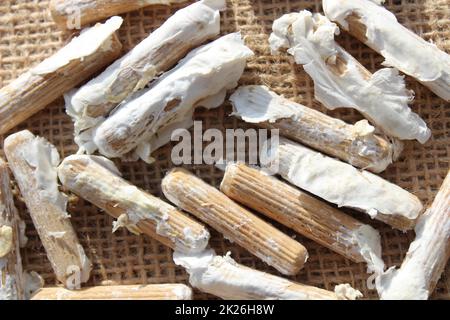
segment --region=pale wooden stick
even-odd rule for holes
[[[103,68],[120,55],[122,46],[115,33],[122,23],[122,17],[113,17],[103,24],[99,24],[86,30],[79,36],[75,38],[68,44],[53,55],[22,75],[0,90],[0,134],[4,133],[41,110],[60,96]]]
[[[75,288],[89,279],[91,264],[78,240],[77,236],[73,228],[66,210],[67,197],[58,191],[56,167],[59,163],[59,156],[55,147],[42,138],[36,137],[30,132],[26,130],[7,137],[4,142],[5,153],[10,167],[13,173],[37,231],[44,247],[57,279],[70,289]]]
[[[339,206],[350,207],[367,213],[372,217],[401,230],[408,230],[414,227],[417,219],[422,212],[423,206],[417,197],[403,189],[369,172],[356,169],[348,164],[326,156],[287,139],[281,138],[277,149],[279,173],[282,177],[297,186]]]
[[[385,64],[392,66],[417,79],[437,95],[450,102],[450,56],[440,49],[434,44],[423,39],[399,23],[395,15],[380,5],[385,1],[361,0],[323,0],[323,7],[326,15],[331,20],[339,23],[342,28],[386,58]]]
[[[307,250],[299,243],[237,204],[215,188],[211,186],[184,169],[172,169],[162,181],[162,188],[165,195],[171,202],[202,220],[221,233],[228,239],[235,242],[281,272],[288,275],[296,274],[303,266],[307,258]]]
[[[209,240],[209,232],[204,226],[160,199],[143,191],[121,178],[119,172],[112,162],[103,157],[80,155],[74,155],[64,159],[58,169],[58,174],[61,181],[66,188],[104,210],[117,219],[114,226],[114,231],[119,227],[126,227],[133,233],[143,233],[158,240],[171,248],[186,252],[198,252],[204,250]]]
[[[378,128],[388,135],[404,140],[417,140],[423,144],[430,138],[431,132],[427,125],[408,105],[413,98],[413,92],[406,88],[403,76],[399,75],[398,70],[393,68],[383,68],[372,74],[344,49],[334,41],[334,36],[339,33],[339,28],[324,16],[318,13],[312,14],[307,9],[296,13],[287,14],[276,20],[273,25],[273,32],[270,37],[271,49],[275,51],[286,48],[290,54],[294,56],[296,62],[301,65],[314,81],[315,98],[329,109],[344,108],[354,108],[360,112]]]
[[[405,259],[398,270],[392,269],[388,270],[385,275],[381,276],[380,280],[377,286],[378,291],[382,299],[389,299],[426,300],[432,293],[445,267],[450,256],[450,171],[449,171],[438,193],[431,206],[419,220],[415,229],[416,233],[416,238],[411,244]]]
[[[384,138],[374,134],[374,128],[365,120],[360,121],[353,125],[348,124],[340,120],[326,115],[320,112],[289,100],[271,91],[266,86],[241,86],[230,98],[234,108],[233,114],[250,123],[254,123],[263,128],[272,129],[279,129],[282,135],[347,162],[357,167],[380,173],[397,158],[402,148],[400,143],[392,144]]]
[[[384,271],[384,264],[381,257],[380,233],[368,225],[364,224],[321,201],[303,192],[257,170],[249,167],[244,164],[228,164],[220,188],[228,197],[277,221],[289,227],[303,235],[355,262],[367,262],[369,270],[378,274]]]
[[[90,23],[102,20],[109,17],[140,9],[147,6],[156,5],[167,5],[185,2],[188,0],[113,0],[115,1],[107,0],[51,0],[50,5],[50,12],[55,23],[62,29],[77,29]]]
[[[170,141],[172,131],[178,128],[185,128],[193,125],[192,115],[195,107],[200,106],[208,108],[214,108],[220,106],[225,99],[227,90],[235,88],[245,68],[247,59],[254,54],[245,44],[240,33],[231,33],[192,51],[173,68],[158,79],[150,88],[142,90],[139,96],[119,106],[105,121],[101,122],[98,126],[86,131],[86,138],[78,144],[91,153],[97,148],[100,153],[108,157],[121,157],[127,154],[131,153],[148,162],[152,162],[151,153],[160,146]]]
[[[74,119],[76,136],[99,122],[101,118],[107,117],[110,111],[134,92],[142,88],[153,79],[170,68],[191,50],[205,41],[218,35],[220,31],[220,15],[219,10],[225,6],[224,0],[202,0],[178,11],[122,58],[117,60],[98,76],[90,81],[79,89],[66,95],[66,111]]]
[[[36,294],[32,296],[31,300],[192,300],[192,290],[184,284],[153,284],[151,285],[126,285],[100,286],[85,288],[79,290],[73,291],[57,287],[49,287],[40,289]]]
[[[0,158],[0,300],[22,300],[26,298],[23,275],[22,262],[20,252],[20,235],[19,224],[21,221],[17,210],[14,204],[13,195],[10,186],[10,181],[7,164]]]
[[[191,285],[203,291],[217,296],[223,299],[262,300],[353,300],[363,296],[360,292],[352,288],[348,284],[344,285],[338,285],[333,292],[318,288],[301,284],[279,277],[243,266],[235,262],[228,253],[225,257],[215,255],[214,251],[208,250],[200,254],[194,255],[187,255],[176,252],[174,254],[174,259],[175,263],[186,268],[190,276],[190,281]]]

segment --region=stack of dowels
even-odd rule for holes
[[[0,157],[0,299],[27,299],[37,290],[32,299],[94,300],[99,299],[192,300],[192,289],[183,284],[85,286],[93,266],[78,238],[66,208],[68,196],[59,190],[60,185],[114,217],[112,232],[122,227],[136,235],[145,234],[174,250],[173,261],[187,270],[191,286],[224,299],[250,299],[353,300],[363,296],[348,284],[340,284],[330,291],[298,283],[241,265],[227,255],[219,256],[208,247],[210,234],[200,220],[284,275],[296,275],[308,260],[308,251],[303,245],[251,211],[257,212],[357,263],[365,263],[381,299],[427,299],[435,287],[450,255],[450,172],[433,203],[422,216],[423,205],[416,196],[376,175],[398,159],[403,147],[401,140],[415,140],[425,144],[431,134],[426,123],[407,106],[414,99],[398,70],[415,78],[445,100],[450,101],[450,59],[448,55],[401,26],[393,15],[382,7],[379,0],[323,0],[325,15],[304,11],[284,15],[275,21],[269,43],[273,53],[287,50],[313,79],[316,99],[329,109],[350,108],[358,110],[367,120],[349,124],[278,95],[266,86],[241,86],[230,96],[234,115],[261,128],[279,130],[282,136],[269,152],[274,158],[271,165],[288,184],[256,167],[240,163],[227,163],[219,190],[184,169],[171,169],[162,181],[162,191],[172,205],[126,181],[114,163],[105,157],[152,162],[152,152],[169,142],[173,131],[192,127],[195,107],[216,108],[223,103],[229,90],[236,88],[252,52],[245,44],[239,32],[220,36],[220,11],[226,8],[225,0],[201,0],[179,10],[133,49],[79,89],[72,89],[119,57],[122,47],[116,34],[122,23],[122,18],[113,16],[151,5],[182,3],[186,0],[111,1],[99,0],[51,0],[50,11],[57,25],[64,29],[74,29],[107,18],[105,22],[84,30],[66,46],[0,90],[0,134],[4,134],[65,93],[66,113],[73,119],[79,153],[61,160],[55,146],[26,130],[8,136],[3,144],[8,166]],[[20,249],[24,244],[23,225],[15,205],[7,165],[11,170],[57,279],[62,286],[42,288],[41,278],[35,273],[23,272]],[[379,232],[336,208],[332,204],[361,211],[402,231],[415,229],[416,236],[400,268],[385,269]],[[385,57],[388,67],[371,73],[333,39],[341,31],[334,22]],[[424,55],[431,60],[426,67],[419,62]],[[104,156],[91,155],[97,151]]]

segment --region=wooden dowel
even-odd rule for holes
[[[16,79],[0,90],[0,134],[3,134],[46,107],[50,103],[106,66],[120,55],[122,46],[115,32],[122,25],[122,17],[113,17],[103,24],[99,24],[86,30],[68,44],[51,56]]]
[[[113,231],[119,227],[125,227],[135,234],[143,233],[158,240],[171,248],[185,252],[200,252],[207,246],[209,239],[209,232],[204,226],[164,201],[141,190],[120,177],[120,173],[111,161],[103,157],[82,155],[74,155],[64,159],[58,169],[58,174],[62,183],[66,188],[100,208],[117,219]]]
[[[50,9],[51,15],[55,23],[62,29],[78,29],[82,26],[105,19],[109,17],[140,9],[152,5],[167,5],[185,2],[188,0],[103,0],[50,0]]]
[[[403,300],[427,300],[434,290],[439,279],[446,266],[448,260],[450,256],[450,170],[432,204],[425,213],[420,217],[415,229],[416,235],[415,239],[411,244],[401,267],[397,270],[393,268],[389,270],[382,276],[377,288],[381,298],[388,300],[394,299]]]
[[[55,287],[41,288],[30,300],[192,300],[192,290],[184,284],[155,284],[153,285],[126,285],[100,286],[85,288],[78,290],[68,290],[63,288]]]
[[[367,262],[369,271],[379,273],[384,272],[384,264],[381,257],[381,246],[379,233],[372,227],[363,223],[317,199],[271,176],[267,175],[256,169],[251,168],[244,164],[228,164],[220,188],[228,197],[279,222],[326,247],[355,262]]]
[[[21,221],[17,210],[14,204],[13,196],[10,183],[10,179],[7,164],[0,157],[0,300],[22,300],[26,298],[21,257],[20,252],[20,234],[19,225]]]
[[[91,264],[85,253],[71,224],[70,217],[66,211],[67,197],[58,190],[57,172],[56,168],[59,163],[59,155],[55,147],[43,138],[35,137],[28,129],[6,137],[4,144],[4,150],[10,167],[18,184],[21,193],[46,252],[57,279],[65,286],[71,289],[78,288],[81,284],[88,281],[91,269]]]
[[[307,250],[299,243],[237,204],[215,188],[211,186],[184,169],[172,169],[162,181],[163,193],[172,203],[194,215],[221,233],[228,239],[235,242],[281,272],[288,275],[296,274],[303,266],[307,258]]]

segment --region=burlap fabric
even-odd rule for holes
[[[174,265],[171,250],[146,236],[136,236],[123,229],[111,234],[112,218],[88,203],[80,199],[71,203],[70,212],[75,229],[94,267],[89,285],[187,282],[187,276],[183,269]],[[231,0],[222,16],[222,34],[241,30],[247,43],[256,53],[241,80],[241,84],[265,84],[278,93],[311,107],[326,111],[314,98],[313,83],[300,66],[295,65],[287,55],[271,56],[267,41],[273,20],[285,13],[303,9],[321,11],[321,0],[290,1],[286,0]],[[408,86],[415,91],[415,100],[411,108],[423,117],[434,133],[428,144],[408,143],[400,160],[389,168],[382,176],[415,194],[426,204],[430,204],[442,182],[449,167],[450,153],[450,106],[417,82],[407,77]],[[52,22],[47,11],[49,1],[27,0],[1,0],[0,5],[0,86],[3,86],[62,46],[72,35],[58,30]],[[307,246],[310,257],[305,267],[293,280],[332,290],[336,284],[348,283],[362,291],[366,298],[377,298],[376,292],[366,289],[366,268],[364,264],[356,264],[285,228],[279,227]],[[388,0],[386,5],[404,25],[449,52],[450,48],[450,8],[448,0]],[[73,127],[70,119],[64,112],[63,98],[60,99],[10,133],[26,128],[48,139],[57,146],[62,156],[70,155],[77,149],[72,140]],[[174,12],[184,5],[169,7],[160,6],[141,10],[124,15],[125,21],[119,33],[125,50],[129,50]],[[125,177],[140,187],[156,195],[161,195],[160,180],[172,166],[170,159],[171,145],[156,152],[156,163],[149,165],[142,162],[130,163],[118,163]],[[55,285],[55,278],[42,246],[23,203],[18,199],[17,204],[27,224],[28,246],[22,251],[25,269],[38,271],[44,278],[47,285]],[[372,221],[363,214],[348,211],[353,215],[377,228],[382,234],[383,257],[388,266],[400,264],[409,245],[414,236],[413,232],[404,234],[376,221]],[[235,259],[245,265],[277,274],[274,270],[241,248],[214,232],[210,243],[220,254],[230,250]],[[345,33],[337,38],[343,46],[371,71],[379,69],[383,58]],[[217,110],[196,112],[196,118],[203,121],[204,129],[211,127],[222,129],[244,125],[230,116],[230,106],[226,104]],[[211,166],[201,165],[188,168],[210,183],[218,187],[223,173]],[[432,297],[439,299],[450,299],[450,268],[447,267]],[[355,111],[344,109],[329,113],[352,123],[362,117]],[[197,291],[196,298],[214,298]]]

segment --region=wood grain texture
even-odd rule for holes
[[[114,172],[101,164],[109,161],[104,158],[92,156],[74,155],[65,159],[58,168],[58,174],[63,185],[69,190],[102,209],[117,219],[116,225],[128,228],[132,232],[136,234],[143,233],[157,240],[171,248],[185,252],[200,252],[208,245],[209,233],[204,226],[164,201],[139,189],[120,177],[118,172]]]
[[[225,195],[215,188],[209,185],[188,171],[181,169],[172,169],[162,181],[162,188],[165,195],[170,201],[179,207],[191,213],[221,233],[228,239],[237,243],[282,273],[289,275],[296,274],[303,266],[307,258],[307,251],[302,245],[234,202]]]
[[[126,285],[104,286],[99,286],[86,288],[79,290],[73,291],[57,287],[51,287],[40,289],[30,300],[192,300],[192,290],[184,284],[156,284],[154,285]]]

